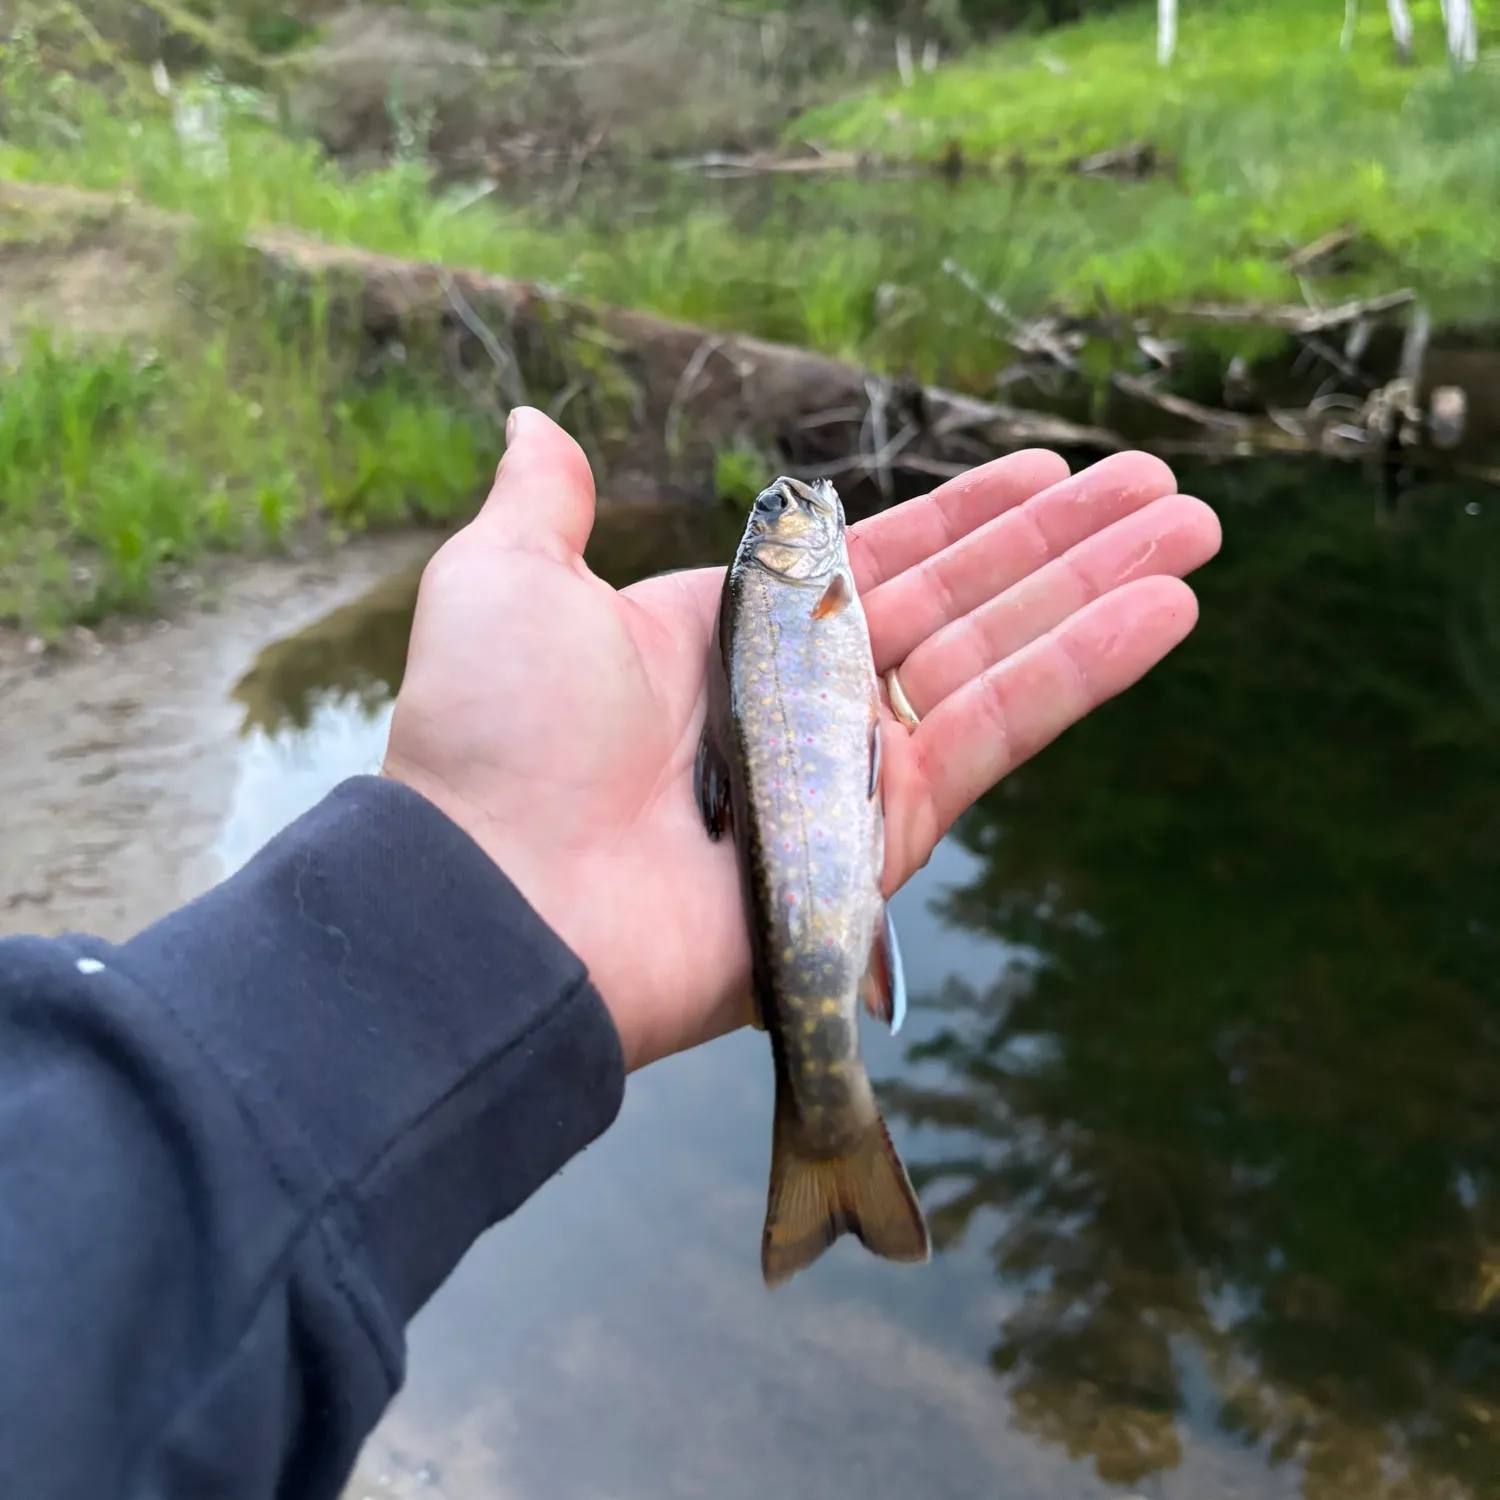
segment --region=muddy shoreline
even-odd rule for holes
[[[212,603],[189,604],[165,620],[119,628],[93,645],[76,639],[61,651],[32,656],[22,636],[0,637],[0,799],[6,836],[0,843],[0,936],[78,930],[119,941],[210,886],[221,876],[213,849],[232,789],[244,709],[230,694],[260,649],[354,599],[393,572],[419,565],[441,541],[431,533],[407,533],[350,542],[328,557],[246,563],[228,578]]]

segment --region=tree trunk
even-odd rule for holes
[[[1347,52],[1351,49],[1355,34],[1358,16],[1358,0],[1345,0],[1345,8],[1344,23],[1340,40],[1341,51]]]
[[[1393,36],[1399,60],[1403,62],[1410,62],[1413,57],[1413,27],[1406,0],[1388,0],[1388,8]]]
[[[1477,30],[1472,0],[1442,0],[1442,9],[1445,25],[1447,48],[1451,64],[1458,71],[1472,66],[1477,59]]]
[[[903,87],[910,87],[914,80],[911,39],[907,33],[901,31],[895,39],[895,53],[897,70]]]
[[[1158,0],[1158,23],[1157,58],[1159,65],[1166,66],[1170,64],[1175,54],[1177,33],[1177,0]]]

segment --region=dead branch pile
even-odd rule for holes
[[[1271,452],[1386,461],[1428,457],[1460,447],[1466,433],[1468,397],[1461,388],[1424,381],[1431,333],[1430,317],[1409,288],[1390,293],[1328,307],[1188,304],[1169,309],[1165,322],[1178,326],[1233,325],[1285,332],[1300,346],[1292,370],[1318,364],[1328,372],[1304,407],[1292,411],[1268,402],[1258,415],[1231,408],[1255,397],[1242,360],[1232,360],[1225,372],[1225,408],[1211,407],[1176,394],[1167,386],[1182,348],[1146,320],[1134,320],[1125,331],[1151,373],[1142,376],[1117,367],[1105,377],[1112,389],[1132,402],[1173,419],[1188,432],[1156,437],[1149,445],[1159,452],[1233,458]],[[1093,322],[1055,318],[1022,320],[951,260],[943,268],[977,297],[1021,358],[1001,376],[1007,386],[1029,380],[1045,385],[1051,375],[1080,376],[1079,351],[1099,329]],[[1364,363],[1376,330],[1396,319],[1405,323],[1399,367],[1393,379],[1383,379]]]

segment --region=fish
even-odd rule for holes
[[[775,1078],[770,1176],[761,1250],[762,1279],[773,1288],[811,1265],[844,1234],[853,1234],[872,1254],[894,1262],[921,1263],[931,1259],[930,1233],[910,1177],[890,1137],[859,1050],[860,1008],[897,1030],[903,1021],[907,997],[898,939],[880,887],[885,855],[880,696],[868,627],[849,561],[843,505],[834,485],[781,476],[757,496],[723,585],[708,663],[708,705],[693,772],[699,810],[710,839],[733,838],[750,941],[754,1024],[769,1035]]]

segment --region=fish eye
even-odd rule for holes
[[[784,489],[778,487],[765,491],[760,498],[760,505],[762,509],[776,515],[785,514],[791,503]]]

